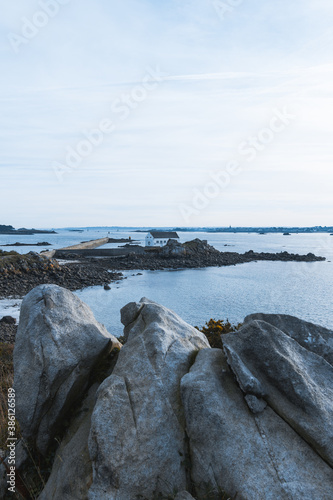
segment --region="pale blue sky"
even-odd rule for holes
[[[229,1],[191,0],[124,0],[120,2],[113,0],[17,0],[8,3],[2,0],[0,21],[1,93],[0,222],[18,227],[48,227],[97,225],[190,226],[263,225],[332,225],[332,197],[333,35],[332,31],[333,7],[331,0],[260,0],[244,1],[222,13]],[[92,152],[73,165],[65,162],[68,149],[76,151],[85,134],[106,121],[113,122],[113,131],[103,135],[103,143],[90,147]],[[223,174],[229,161],[237,161],[240,167],[222,187],[212,188],[212,175]],[[289,116],[280,131],[268,130],[277,112]],[[248,142],[259,138],[259,146],[250,155]],[[152,85],[150,73],[158,69],[161,78]],[[142,87],[144,77],[150,86],[148,90]]]

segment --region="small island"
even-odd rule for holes
[[[51,244],[47,242],[30,243],[26,243],[16,242],[17,243],[12,243],[4,245],[0,245],[2,247],[12,247],[33,246],[51,246]]]
[[[0,235],[24,235],[45,234],[58,234],[53,230],[39,230],[32,228],[33,229],[28,229],[24,228],[16,229],[13,226],[9,225],[0,225]]]

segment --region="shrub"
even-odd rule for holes
[[[232,325],[227,318],[227,321],[222,320],[218,320],[210,319],[202,328],[194,327],[198,329],[198,330],[205,334],[209,343],[212,348],[218,348],[222,349],[221,334],[225,334],[235,332],[243,325],[240,323],[237,325]]]

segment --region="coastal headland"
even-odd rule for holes
[[[276,253],[247,251],[243,254],[235,252],[222,252],[209,245],[206,240],[197,239],[183,243],[170,239],[165,247],[144,247],[137,245],[127,245],[122,248],[113,249],[89,248],[71,248],[56,250],[53,257],[69,260],[79,260],[86,263],[96,262],[97,258],[100,265],[109,269],[126,270],[135,270],[139,269],[154,270],[228,266],[263,260],[268,261],[285,261],[308,262],[322,261],[326,258],[309,253],[304,255],[289,253],[285,251]]]
[[[93,240],[59,250],[53,250],[40,253],[32,252],[25,254],[20,254],[14,251],[7,252],[0,250],[0,299],[21,299],[35,287],[44,284],[55,284],[73,291],[80,290],[92,286],[101,286],[109,291],[111,283],[118,282],[124,278],[122,271],[193,269],[208,267],[234,266],[240,264],[259,261],[301,262],[309,262],[324,261],[325,258],[309,253],[305,255],[294,254],[286,252],[273,253],[248,251],[244,253],[230,252],[221,252],[210,245],[204,240],[196,239],[182,244],[170,239],[165,247],[147,248],[137,245],[132,239],[130,245],[127,240],[125,246],[120,248],[99,248],[109,242],[108,238],[101,238],[97,240]],[[0,322],[0,341],[15,341],[17,325]]]
[[[235,252],[221,252],[210,245],[204,240],[196,239],[183,244],[171,239],[166,246],[149,249],[135,245],[130,245],[124,248],[105,249],[106,255],[101,257],[102,250],[95,247],[103,243],[104,238],[65,249],[38,254],[34,252],[22,255],[15,252],[8,252],[0,251],[0,298],[17,297],[22,297],[39,284],[57,284],[67,288],[72,291],[95,285],[107,285],[113,281],[117,281],[122,278],[121,271],[128,270],[159,270],[230,266],[257,261],[310,262],[323,261],[326,259],[311,253],[302,255],[285,252],[274,253],[249,251],[242,254]]]

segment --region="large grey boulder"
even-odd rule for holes
[[[184,406],[191,461],[191,477],[198,500],[221,498],[222,492],[240,500],[274,500],[278,499],[299,500],[327,500],[333,497],[333,471],[292,428],[269,407],[255,416],[248,408],[244,396],[228,366],[223,352],[219,349],[201,350],[189,372],[181,380],[181,394]]]
[[[138,498],[152,499],[161,494],[166,496],[178,491],[188,490],[189,481],[187,452],[184,415],[180,397],[180,380],[189,369],[198,350],[209,348],[206,338],[197,330],[187,324],[171,311],[146,299],[142,299],[139,303],[132,303],[123,308],[122,315],[127,342],[121,350],[113,373],[100,385],[96,404],[92,415],[89,448],[94,470],[92,487],[89,492],[89,500],[134,500]]]
[[[289,315],[269,314],[258,313],[250,315],[245,318],[244,323],[249,323],[255,320],[264,321],[274,326],[298,342],[303,347],[317,354],[333,365],[333,331],[319,325],[313,324],[295,317]]]
[[[169,239],[167,243],[164,247],[161,248],[160,252],[160,256],[165,257],[180,257],[186,255],[186,249],[183,244],[174,239]]]
[[[64,415],[70,416],[68,428],[56,453],[50,477],[38,500],[150,500],[170,497],[181,500],[218,500],[223,495],[240,500],[327,500],[333,498],[333,366],[331,362],[332,332],[291,317],[271,315],[251,315],[238,332],[222,336],[224,351],[210,348],[205,336],[179,318],[175,313],[147,299],[127,304],[121,312],[126,344],[115,357],[110,354],[112,347],[122,347],[94,318],[89,308],[67,290],[45,285],[35,289],[24,299],[14,355],[15,383],[18,416],[24,438],[34,438],[38,449],[44,454]],[[4,470],[0,468],[0,492],[4,487]],[[93,385],[96,372],[106,379]]]
[[[301,335],[296,335],[294,328],[294,335],[298,340],[271,324],[261,320],[253,320],[248,322],[235,334],[222,335],[222,341],[229,364],[236,377],[241,388],[246,395],[251,397],[250,408],[263,400],[320,454],[329,464],[333,467],[333,366],[325,360],[322,356],[309,349],[310,341],[305,348],[301,345],[306,339],[301,342]],[[308,335],[306,326],[303,331]],[[315,325],[312,331],[317,331]]]
[[[16,410],[23,438],[34,440],[39,451],[45,454],[59,423],[72,405],[81,398],[88,385],[92,369],[99,361],[115,347],[121,346],[117,339],[108,333],[104,326],[97,322],[88,306],[68,290],[52,285],[41,285],[32,290],[24,299],[22,305],[14,352],[14,383],[17,403]]]

